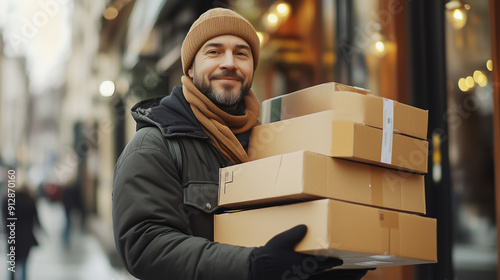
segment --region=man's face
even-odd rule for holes
[[[215,104],[225,110],[234,110],[242,99],[249,91],[252,83],[253,75],[253,59],[250,47],[245,40],[233,35],[223,35],[211,39],[204,44],[196,54],[192,67],[188,70],[188,74],[193,80],[194,85]]]

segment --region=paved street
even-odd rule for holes
[[[45,230],[45,234],[39,233],[39,246],[32,249],[28,260],[27,269],[28,280],[125,280],[134,279],[124,270],[115,268],[111,266],[103,248],[101,246],[95,235],[81,229],[78,221],[73,223],[74,229],[71,235],[69,248],[64,246],[62,240],[62,234],[64,226],[64,214],[62,205],[49,203],[44,200],[39,200],[38,209],[41,222]],[[10,272],[7,272],[6,265],[5,241],[0,242],[1,250],[0,260],[3,268],[0,274],[0,279],[10,279]],[[4,231],[0,237],[0,240],[5,240]]]

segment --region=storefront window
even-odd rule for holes
[[[461,1],[453,0],[446,5],[446,38],[448,97],[448,109],[447,116],[449,127],[449,141],[454,227],[453,261],[457,279],[497,279],[497,254],[495,212],[492,110],[491,55],[488,22],[488,0],[480,0],[465,4]]]
[[[334,1],[328,0],[306,1],[232,1],[232,6],[235,10],[251,21],[261,36],[261,58],[254,79],[254,90],[261,99],[265,99],[288,93],[325,82],[337,82],[360,87],[372,89],[375,93],[379,92],[378,76],[390,43],[383,33],[388,22],[381,22],[382,16],[378,13],[379,1]],[[280,15],[279,8],[280,6],[286,13]],[[378,41],[379,49],[375,48]],[[393,19],[385,17],[388,21]]]

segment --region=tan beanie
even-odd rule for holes
[[[254,72],[257,67],[259,59],[259,52],[260,46],[259,39],[255,30],[251,24],[247,20],[237,13],[231,10],[223,8],[213,8],[202,14],[193,24],[187,34],[182,46],[181,52],[182,66],[185,75],[186,75],[193,61],[196,54],[203,44],[215,37],[223,35],[233,35],[241,38],[248,43],[252,51],[254,66]]]

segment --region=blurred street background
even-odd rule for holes
[[[41,220],[44,227],[44,232],[39,232],[39,246],[33,248],[30,253],[29,260],[27,264],[27,271],[28,279],[44,279],[65,280],[69,279],[80,280],[94,279],[97,280],[120,280],[135,279],[122,269],[112,266],[105,250],[96,237],[94,233],[84,229],[79,225],[75,223],[75,228],[71,234],[69,243],[65,244],[62,236],[66,222],[63,205],[51,203],[45,200],[40,200],[37,205]],[[0,273],[0,279],[9,279],[10,272],[5,269]],[[0,260],[4,265],[7,260],[6,254],[0,254]],[[5,242],[0,243],[2,253],[5,249]],[[79,222],[79,217],[75,216],[73,222]],[[6,237],[2,232],[2,238]],[[104,232],[100,234],[110,234]]]
[[[261,59],[254,77],[253,90],[261,101],[325,82],[336,82],[368,89],[374,94],[424,109],[429,111],[429,172],[426,176],[427,216],[438,219],[438,264],[377,269],[366,276],[368,280],[404,280],[498,279],[498,230],[500,195],[500,80],[498,72],[500,41],[500,3],[494,0],[234,0],[0,0],[0,186],[2,198],[8,198],[8,188],[29,193],[35,200],[40,226],[33,229],[38,245],[31,248],[26,264],[27,279],[36,280],[82,279],[123,280],[134,279],[124,268],[114,246],[111,215],[113,165],[136,129],[129,112],[134,103],[147,98],[168,95],[174,85],[179,85],[182,74],[180,56],[182,41],[193,21],[206,10],[215,7],[226,7],[237,11],[254,25],[261,39]],[[0,234],[0,279],[10,279],[7,218],[2,218]],[[25,237],[16,231],[17,241]]]

